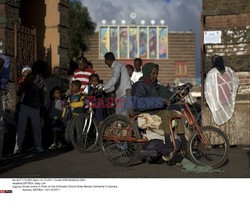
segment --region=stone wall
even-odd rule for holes
[[[222,32],[222,40],[221,44],[207,44],[202,46],[203,54],[203,69],[204,73],[203,78],[203,83],[209,69],[211,69],[211,57],[215,54],[223,56],[226,65],[236,71],[240,81],[236,102],[235,112],[231,120],[220,127],[229,137],[231,144],[250,144],[250,69],[250,0],[222,0],[218,1],[214,0],[203,0],[203,9],[201,21],[203,31],[209,31],[218,30]],[[203,100],[203,123],[206,124],[215,125],[212,119],[211,113],[206,104]]]

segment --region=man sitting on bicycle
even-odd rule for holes
[[[166,110],[166,108],[170,103],[174,103],[175,99],[171,99],[173,93],[171,92],[165,87],[159,84],[157,79],[159,71],[159,65],[152,63],[148,63],[143,66],[142,71],[143,75],[138,82],[137,82],[132,86],[133,106],[136,113],[145,113],[155,114],[161,117],[162,122],[159,128],[164,131],[165,136],[170,136],[169,119],[173,117],[177,115],[176,111]],[[160,144],[154,140],[157,145],[150,144],[150,149],[155,147],[163,156],[167,156],[171,151],[170,147],[168,143],[164,144],[162,140]],[[182,121],[178,119],[176,130],[178,135],[184,134],[184,127]],[[180,140],[176,140],[177,149],[180,149],[181,145]],[[148,149],[148,147],[145,148]]]

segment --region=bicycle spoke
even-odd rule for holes
[[[229,143],[226,137],[222,134],[221,135],[222,132],[216,128],[212,128],[211,127],[204,129],[202,131],[202,138],[198,132],[192,138],[189,146],[191,157],[195,163],[202,165],[206,165],[213,166],[213,167],[221,165],[225,160],[227,156]],[[204,138],[205,136],[205,139],[201,139]],[[206,144],[203,143],[206,142]]]

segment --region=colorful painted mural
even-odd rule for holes
[[[149,58],[157,58],[157,28],[155,27],[150,27],[149,30]]]
[[[134,58],[138,57],[137,52],[138,54],[137,50],[138,46],[137,47],[138,40],[137,31],[137,27],[130,27],[129,30],[129,58]]]
[[[118,58],[118,28],[116,27],[111,27],[110,30],[110,51],[114,53],[115,57]]]
[[[128,57],[128,28],[126,27],[121,27],[120,30],[120,34],[119,32],[120,38],[119,46],[120,56],[118,57],[125,59],[129,58]]]
[[[147,29],[146,27],[142,28],[144,27],[140,28],[139,29],[139,57],[142,58],[147,58]]]
[[[100,58],[103,58],[106,52],[107,53],[109,50],[109,29],[106,27],[101,27],[100,30]]]
[[[100,26],[100,58],[103,58],[106,52],[110,51],[114,53],[115,57],[119,59],[131,59],[139,57],[143,59],[168,59],[168,26],[147,26],[143,25],[139,26],[134,25],[130,26],[123,25],[119,26],[111,25],[106,26]]]
[[[160,27],[159,30],[159,56],[160,59],[164,59],[167,58],[168,54],[167,52],[169,51],[167,51],[168,45],[168,32],[166,27]]]

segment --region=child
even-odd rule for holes
[[[134,68],[131,64],[127,64],[126,66],[130,79],[132,85],[134,83],[131,78],[132,78],[132,76],[134,72]]]
[[[82,92],[81,91],[81,82],[78,80],[76,80],[71,83],[71,93],[68,97],[67,101],[67,105],[64,109],[63,112],[62,117],[65,118],[65,114],[67,109],[70,109],[70,113],[72,114],[71,120],[70,118],[66,123],[65,138],[66,142],[70,143],[70,130],[71,124],[74,118],[80,114],[84,112],[84,102],[85,98]]]
[[[76,80],[71,83],[71,93],[68,97],[67,103],[71,109],[71,111],[73,115],[77,115],[83,113],[84,109],[84,102],[85,98],[83,94],[81,92],[81,82],[78,80]]]
[[[97,74],[92,74],[89,79],[89,85],[87,86],[86,87],[84,91],[82,92],[86,95],[89,96],[93,96],[97,94],[98,94],[99,89],[100,90],[103,90],[103,86],[100,82],[99,75]]]
[[[99,75],[97,74],[92,74],[89,79],[89,85],[85,88],[84,93],[85,95],[90,96],[95,96],[97,98],[103,98],[103,86],[100,82]],[[99,107],[101,108],[96,108],[94,109],[95,115],[96,120],[99,122],[103,121],[105,116],[103,108]]]
[[[63,124],[62,121],[62,115],[64,102],[62,100],[62,95],[61,88],[59,87],[54,87],[51,92],[52,97],[53,101],[52,101],[50,110],[49,115],[50,120],[51,118],[52,124],[53,138],[53,142],[51,146],[49,148],[50,150],[54,150],[57,148],[61,148],[62,146],[61,141],[60,141]]]

